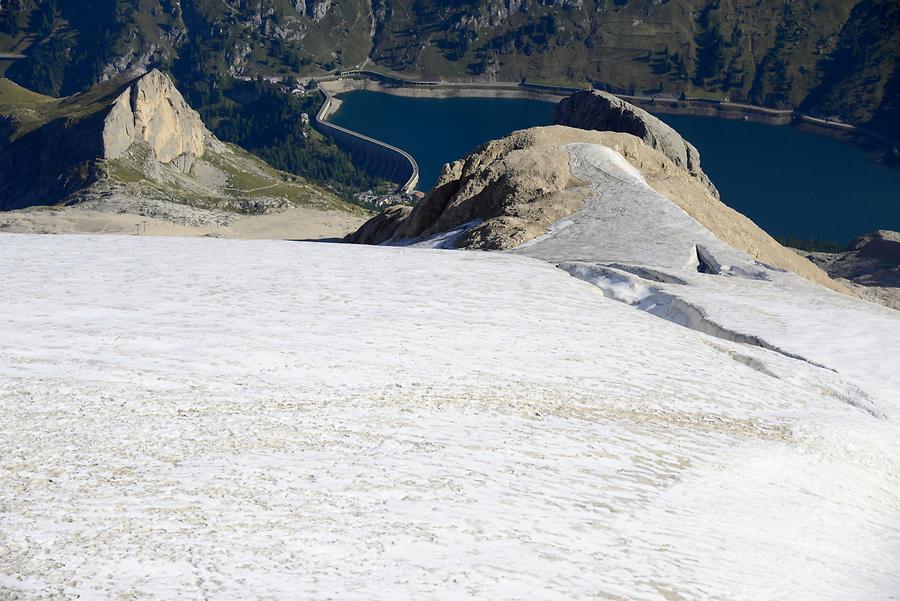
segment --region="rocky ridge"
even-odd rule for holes
[[[675,164],[701,180],[715,197],[719,198],[719,193],[708,177],[701,169],[699,151],[672,128],[650,113],[611,94],[598,90],[581,90],[562,100],[557,106],[554,113],[554,124],[590,130],[628,133],[640,138],[649,146],[659,151]]]
[[[721,240],[759,262],[793,272],[810,281],[844,292],[846,287],[832,280],[819,268],[781,245],[746,217],[721,202],[703,179],[692,174],[630,133],[589,131],[558,125],[518,131],[503,139],[485,144],[466,158],[447,165],[433,190],[414,208],[393,208],[373,218],[347,239],[351,242],[370,244],[390,244],[413,243],[435,237],[445,237],[443,245],[457,248],[489,250],[511,250],[547,234],[555,224],[565,223],[581,210],[592,193],[603,194],[573,172],[569,144],[588,144],[602,146],[619,154],[646,179],[648,185]]]
[[[412,212],[395,211],[361,229],[353,238],[384,237],[383,244],[427,248],[496,249],[547,263],[598,289],[606,298],[704,335],[710,345],[729,343],[743,349],[756,348],[868,383],[849,392],[845,401],[880,420],[887,415],[877,406],[893,396],[891,389],[898,377],[889,362],[872,362],[872,351],[887,341],[884,333],[868,326],[847,327],[874,319],[895,324],[897,312],[862,301],[848,286],[831,278],[808,260],[777,243],[754,224],[716,199],[702,181],[632,134],[578,130],[560,125],[521,131],[482,147],[465,159],[447,166],[437,187]],[[740,351],[732,358],[768,376],[779,377]]]

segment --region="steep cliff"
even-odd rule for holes
[[[160,180],[163,171],[173,169],[187,173],[195,159],[204,155],[209,135],[198,116],[186,103],[169,79],[156,70],[146,74],[128,73],[81,94],[63,99],[55,99],[30,94],[5,79],[0,92],[0,111],[9,126],[5,141],[0,139],[0,208],[5,210],[35,204],[53,204],[72,194],[104,179],[106,165],[111,161],[124,159],[129,151],[143,151],[148,178]]]
[[[114,101],[104,122],[103,137],[103,158],[120,159],[138,140],[146,143],[154,158],[163,164],[177,163],[182,170],[187,170],[192,160],[203,156],[210,136],[199,116],[187,103],[168,77],[155,70],[138,78]]]

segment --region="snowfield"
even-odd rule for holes
[[[0,236],[0,599],[350,599],[900,600],[900,408],[896,379],[900,321],[891,312],[825,292],[813,310],[755,288],[769,313],[788,306],[793,326],[810,332],[797,342],[797,356],[826,336],[858,336],[851,359],[842,359],[838,342],[818,347],[815,361],[695,331],[603,295],[613,294],[545,262],[516,255],[308,243],[121,237]],[[696,285],[691,293],[727,317],[727,307]],[[775,320],[750,325],[786,339]],[[869,334],[869,372],[858,355]],[[751,280],[696,274],[734,285]]]
[[[680,324],[724,338],[761,345],[836,371],[860,384],[853,396],[856,402],[900,420],[900,312],[823,289],[794,274],[763,264],[728,245],[647,184],[641,174],[621,155],[608,147],[584,143],[565,145],[571,157],[572,173],[589,184],[593,192],[582,210],[553,225],[549,233],[512,251],[554,263],[573,275],[599,286],[607,296]],[[700,261],[705,274],[697,272]]]

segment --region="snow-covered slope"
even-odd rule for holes
[[[900,312],[825,289],[790,272],[760,262],[726,244],[645,182],[641,174],[613,149],[595,144],[568,144],[573,174],[590,185],[591,193],[582,210],[555,224],[546,235],[525,244],[514,252],[550,261],[576,276],[598,285],[607,295],[669,320],[713,335],[767,348],[835,370],[858,386],[853,398],[876,414],[900,417]]]
[[[0,598],[313,599],[596,599],[863,600],[900,598],[900,442],[894,382],[888,379],[899,320],[849,307],[833,316],[831,295],[811,310],[790,309],[798,328],[865,316],[874,337],[871,375],[815,366],[834,357],[825,348],[812,360],[699,333],[603,296],[601,289],[543,261],[515,255],[321,244],[123,237],[0,237]],[[681,286],[703,291],[710,311],[729,312],[724,289]],[[738,286],[751,278],[701,275]],[[780,301],[745,298],[741,302],[774,308]],[[597,275],[597,257],[577,257]]]
[[[900,417],[900,312],[859,300],[853,293],[776,243],[743,216],[712,198],[698,198],[695,191],[676,182],[690,175],[631,136],[629,141],[568,128],[533,128],[489,144],[450,166],[441,180],[444,188],[457,191],[446,204],[437,187],[405,222],[434,222],[423,234],[412,238],[390,238],[386,243],[425,248],[454,248],[493,221],[508,223],[506,241],[520,240],[527,231],[545,232],[510,247],[512,253],[541,259],[599,287],[606,296],[627,303],[635,308],[716,337],[769,349],[835,371],[853,383],[853,402],[877,415]],[[553,177],[537,177],[541,159],[557,154]],[[487,180],[498,183],[497,189],[486,192],[471,182]],[[488,215],[487,220],[459,221],[460,206],[467,215]],[[577,197],[581,208],[565,213],[562,208],[572,206],[571,197]],[[564,214],[544,225],[546,216]],[[500,206],[501,217],[489,217]],[[493,144],[505,151],[491,153]],[[505,224],[486,229],[502,230]],[[561,175],[560,159],[566,166]]]

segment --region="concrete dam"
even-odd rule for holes
[[[419,179],[419,168],[414,158],[403,150],[378,140],[328,122],[327,118],[333,109],[333,97],[323,90],[319,90],[324,97],[323,104],[316,116],[313,125],[317,131],[332,138],[339,147],[350,154],[354,162],[370,173],[398,184],[398,192],[407,193],[414,191]]]

